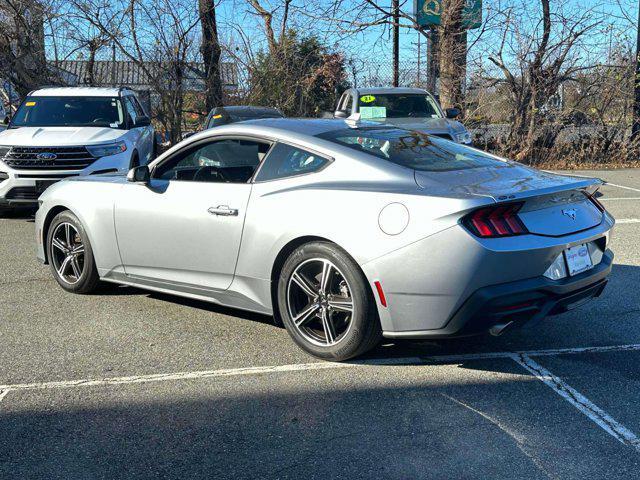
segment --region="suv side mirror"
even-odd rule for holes
[[[454,119],[461,115],[461,111],[457,108],[447,108],[445,111],[446,118],[450,119]]]
[[[10,121],[10,119],[9,115],[6,115],[2,121],[2,124],[5,125],[9,125]]]
[[[336,110],[334,113],[334,117],[337,118],[345,119],[349,117],[349,112],[345,110]]]
[[[146,116],[139,116],[136,121],[135,123],[135,127],[145,127],[150,125],[151,123],[150,118]]]
[[[149,184],[150,180],[150,171],[148,165],[142,165],[133,168],[128,172],[127,177],[128,182],[145,184]]]

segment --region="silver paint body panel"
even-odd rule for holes
[[[273,312],[271,282],[274,264],[280,252],[289,244],[303,238],[320,238],[336,243],[358,263],[370,284],[379,279],[388,298],[388,309],[377,303],[384,332],[425,331],[441,328],[471,293],[482,287],[541,276],[563,248],[609,236],[615,221],[610,215],[594,213],[591,202],[566,192],[594,191],[599,184],[597,180],[554,175],[503,160],[494,170],[472,169],[462,172],[421,173],[313,136],[326,131],[346,127],[342,120],[317,120],[271,119],[228,125],[199,133],[170,149],[152,163],[152,168],[193,142],[231,136],[253,137],[292,144],[326,156],[333,161],[320,172],[271,181],[236,184],[152,180],[149,186],[127,182],[125,176],[97,176],[61,181],[45,191],[36,218],[39,260],[46,261],[41,237],[48,222],[61,208],[74,211],[87,230],[101,279],[269,314]],[[546,234],[480,240],[459,224],[462,216],[477,208],[505,200],[524,199],[523,221]],[[410,214],[408,224],[400,234],[388,235],[379,226],[379,213],[392,202],[404,205]],[[579,232],[567,234],[575,221],[560,212],[568,200],[588,227]],[[223,204],[238,210],[238,216],[214,216],[207,209]]]

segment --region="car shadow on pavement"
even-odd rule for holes
[[[50,392],[43,396],[12,392],[5,398],[0,416],[0,478],[232,479],[366,479],[489,478],[493,479],[604,478],[612,471],[627,470],[627,479],[637,466],[633,449],[626,458],[624,447],[595,431],[589,430],[542,385],[519,377],[517,366],[503,361],[509,371],[504,376],[435,371],[428,375],[406,373],[406,378],[389,371],[373,377],[354,375],[352,370],[335,370],[304,376],[261,376],[244,382],[237,379],[88,388]]]

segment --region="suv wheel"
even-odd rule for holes
[[[63,211],[53,219],[48,231],[46,248],[50,266],[54,277],[61,287],[67,291],[80,294],[89,293],[95,290],[99,282],[99,276],[95,263],[91,246],[83,226],[75,215],[69,211]]]
[[[292,253],[285,263],[281,273],[277,292],[279,309],[286,328],[293,339],[302,349],[319,358],[342,361],[362,354],[376,346],[381,337],[381,330],[377,312],[368,283],[356,263],[343,251],[333,244],[326,242],[311,242],[300,247]]]

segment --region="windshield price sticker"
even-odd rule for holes
[[[375,96],[371,95],[365,95],[360,97],[360,101],[363,103],[371,103],[375,101]]]
[[[36,102],[32,101],[28,102],[27,101],[25,105],[29,107],[37,105],[36,104]]]

